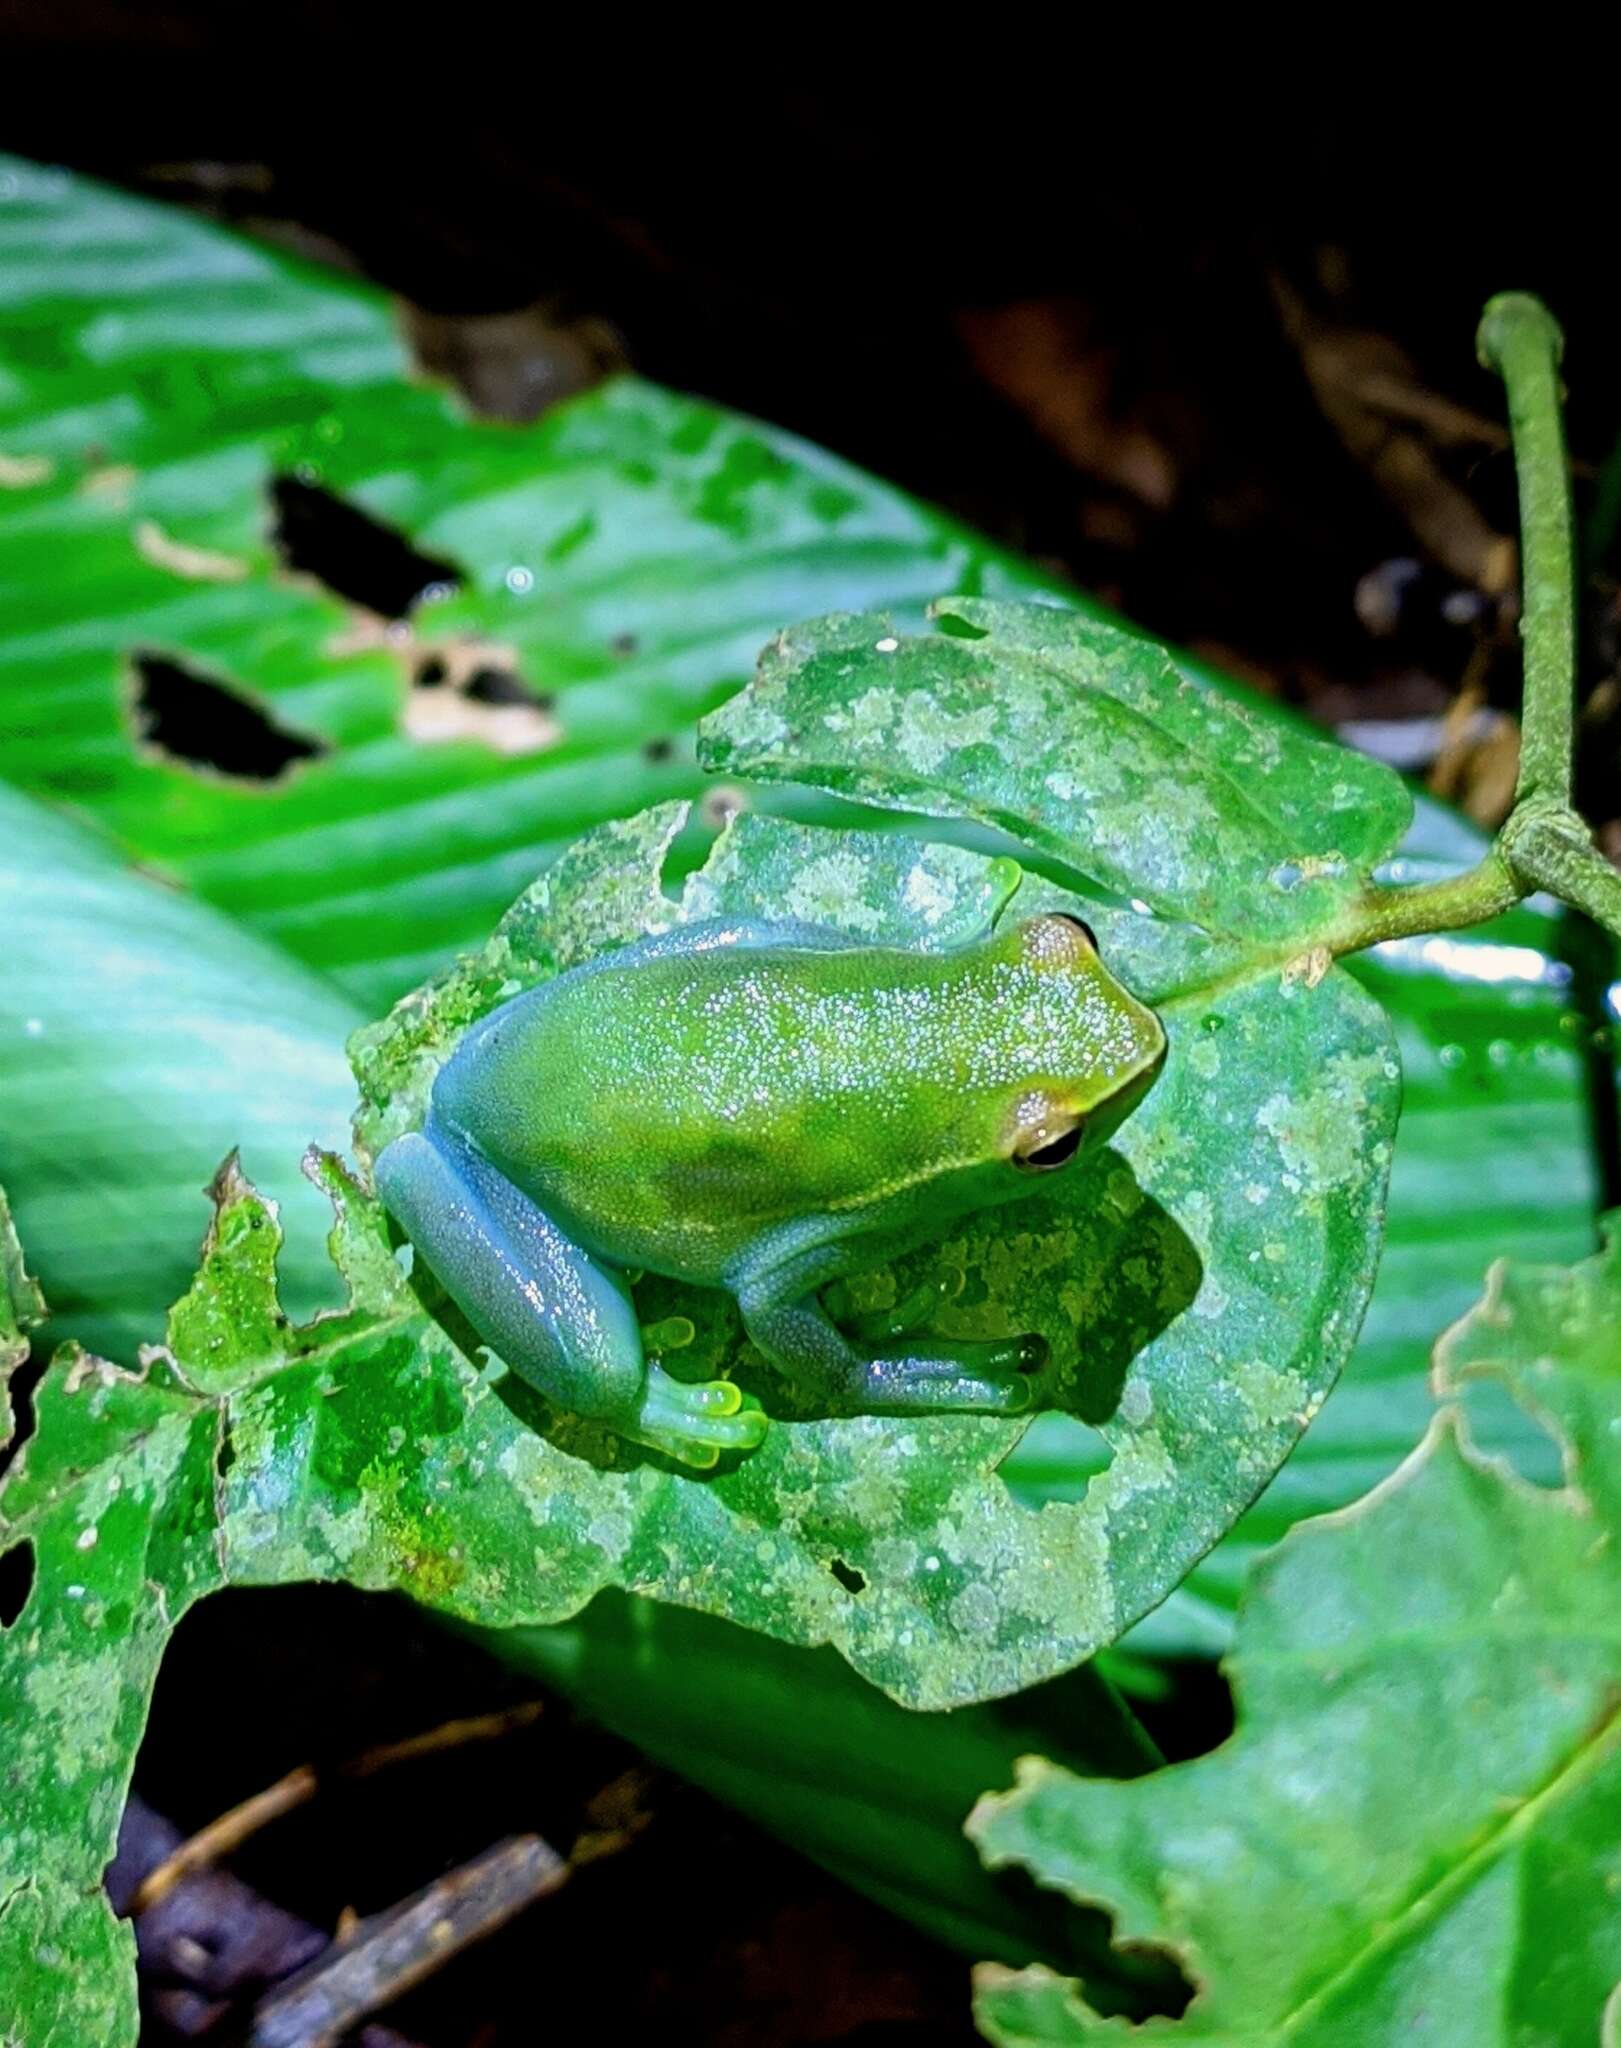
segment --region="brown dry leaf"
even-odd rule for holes
[[[1037,299],[960,313],[958,327],[977,371],[1024,413],[1043,436],[1061,450],[1076,467],[1119,488],[1159,511],[1170,506],[1180,477],[1171,451],[1139,425],[1120,417],[1115,402],[1120,352],[1094,335],[1089,311],[1078,300]]]
[[[1440,747],[1426,783],[1432,792],[1459,805],[1476,823],[1493,830],[1507,817],[1513,802],[1519,767],[1520,740],[1518,722],[1507,714],[1486,708],[1483,690],[1476,683],[1461,688],[1445,718]]]
[[[1471,499],[1442,472],[1433,453],[1435,446],[1506,446],[1504,429],[1425,389],[1408,355],[1388,336],[1334,321],[1309,305],[1287,280],[1275,272],[1268,278],[1284,333],[1297,353],[1316,402],[1353,459],[1368,471],[1405,520],[1422,549],[1461,580],[1494,597],[1509,592],[1518,566],[1515,544],[1484,521]]]

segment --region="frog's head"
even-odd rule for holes
[[[1164,1061],[1166,1041],[1159,1019],[1122,986],[1103,963],[1092,931],[1076,917],[1047,913],[1009,924],[955,955],[936,956],[937,993],[948,1028],[928,1040],[935,1063],[918,1063],[933,1083],[909,1097],[897,1183],[930,1187],[929,1201],[941,1212],[998,1204],[1031,1192],[1101,1147],[1152,1085]]]
[[[1167,1041],[1158,1017],[1125,989],[1102,963],[1093,931],[1077,917],[1056,912],[1022,920],[991,939],[986,949],[1001,996],[994,1064],[1003,1083],[990,1099],[981,1096],[981,1114],[995,1120],[985,1134],[988,1150],[1020,1175],[1035,1177],[1056,1172],[1083,1152],[1100,1148],[1147,1093],[1163,1066]]]

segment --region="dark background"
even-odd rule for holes
[[[1517,683],[1506,619],[1514,493],[1496,382],[1475,363],[1473,334],[1485,298],[1508,287],[1539,291],[1567,327],[1571,440],[1587,511],[1621,427],[1614,275],[1602,218],[1614,164],[1605,109],[1585,114],[1565,84],[1538,102],[1502,59],[1489,93],[1459,71],[1415,79],[1409,51],[1375,51],[1362,89],[1325,98],[1346,58],[1328,50],[1276,78],[1159,81],[1131,59],[1073,38],[1049,49],[1030,20],[1005,44],[903,61],[839,44],[775,56],[638,54],[638,30],[578,46],[486,12],[378,41],[312,7],[283,7],[262,39],[221,10],[27,5],[0,17],[11,145],[211,212],[372,276],[423,310],[422,353],[493,409],[524,415],[617,363],[792,427],[1057,565],[1146,625],[1333,722],[1444,712],[1465,680],[1511,710]],[[1613,620],[1590,620],[1590,685],[1613,664]]]
[[[370,28],[297,5],[265,18],[194,9],[25,5],[0,11],[8,147],[190,205],[377,279],[410,303],[420,352],[488,408],[523,418],[619,364],[794,428],[1054,564],[1159,633],[1362,736],[1495,823],[1513,775],[1513,483],[1496,383],[1474,363],[1473,332],[1485,298],[1509,286],[1539,291],[1566,326],[1571,436],[1585,536],[1583,798],[1601,829],[1619,816],[1614,533],[1606,499],[1621,422],[1612,245],[1613,118],[1510,76],[1487,95],[1452,70],[1419,80],[1404,47],[1358,48],[1368,81],[1336,105],[1322,97],[1347,56],[1326,48],[1267,82],[1257,59],[1242,92],[1216,73],[1168,89],[1144,58],[1047,44],[1033,16],[981,24],[996,46],[891,62],[817,24],[818,53],[648,56],[628,16],[597,51],[481,13]],[[646,1835],[391,2014],[405,2040],[476,2048],[577,2034],[604,2010],[679,2042],[968,2040],[963,1968],[670,1779],[651,1781]],[[224,1598],[188,1621],[164,1674],[138,1788],[185,1832],[289,1769],[533,1692],[396,1604],[326,1591]],[[537,1826],[566,1845],[590,1796],[635,1760],[552,1705],[535,1728],[331,1800],[270,1832],[235,1866],[256,1890],[327,1928],[345,1901],[373,1912],[514,1828]],[[236,1896],[197,1905],[204,1954],[147,1943],[145,1996],[189,2026],[209,2004],[175,1986],[216,1983],[257,1910]],[[1210,1681],[1186,1693],[1196,1727],[1159,1731],[1184,1748],[1220,1739],[1225,1704]]]

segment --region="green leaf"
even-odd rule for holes
[[[0,784],[0,903],[4,903],[5,971],[0,980],[0,1164],[57,1323],[94,1349],[133,1362],[138,1344],[160,1334],[163,1305],[188,1283],[206,1213],[205,1182],[231,1149],[285,1204],[292,1248],[281,1278],[290,1309],[305,1315],[336,1295],[324,1242],[327,1209],[297,1170],[307,1143],[343,1144],[354,1094],[341,1043],[360,1018],[337,991],[190,894],[133,869],[101,836]]]
[[[1116,1940],[1169,1948],[1197,1986],[1185,2018],[1135,2029],[1093,2013],[1076,1987],[1047,1971],[980,1973],[979,2018],[990,2039],[1008,2044],[1157,2039],[1245,2044],[1468,2044],[1598,2041],[1621,2007],[1616,1816],[1621,1806],[1621,1233],[1603,1253],[1572,1269],[1505,1263],[1492,1269],[1484,1300],[1437,1345],[1435,1382],[1444,1402],[1421,1446],[1395,1477],[1352,1508],[1295,1530],[1254,1574],[1230,1666],[1239,1703],[1239,1732],[1213,1756],[1127,1784],[1088,1783],[1039,1759],[1026,1759],[1015,1791],[983,1801],[968,1826],[989,1865],[1021,1865],[1042,1884],[1115,1914]],[[1564,1484],[1539,1488],[1474,1452],[1458,1397],[1466,1382],[1489,1375],[1558,1437]]]
[[[939,604],[940,630],[916,637],[881,617],[834,617],[779,634],[750,689],[704,723],[701,756],[723,772],[793,776],[837,792],[997,828],[1134,908],[1086,907],[1107,961],[1165,1020],[1171,1051],[1164,1080],[1115,1143],[1134,1180],[1104,1189],[1069,1244],[1012,1245],[1007,1265],[1052,1259],[1069,1288],[1070,1411],[1095,1428],[1113,1464],[1086,1480],[1088,1499],[1119,1477],[1135,1490],[1156,1459],[1175,1496],[1133,1516],[1132,1564],[1104,1566],[1131,1587],[1116,1612],[1143,1613],[1162,1569],[1180,1579],[1194,1560],[1181,1539],[1201,1526],[1204,1546],[1265,1482],[1287,1442],[1315,1415],[1352,1343],[1372,1276],[1399,1074],[1382,1022],[1327,948],[1373,864],[1389,854],[1410,816],[1407,794],[1388,771],[1193,684],[1149,642],[1051,607],[952,598]],[[1014,1458],[1008,1482],[1052,1512],[1064,1489],[1032,1482]],[[1029,883],[1023,901],[1041,903],[1045,886]],[[1074,1466],[1063,1448],[1039,1461]]]
[[[1203,687],[1179,671],[1164,648],[1135,634],[1052,606],[951,597],[931,607],[941,626],[927,635],[899,634],[885,616],[830,617],[783,631],[766,651],[751,687],[704,723],[700,758],[719,772],[811,783],[876,805],[991,824],[1119,897],[1217,932],[1292,945],[1319,943],[1374,866],[1394,850],[1412,818],[1411,798],[1389,769]]]
[[[915,607],[950,588],[1016,592],[1097,608],[889,487],[784,433],[627,378],[523,430],[465,421],[444,394],[414,387],[384,298],[194,219],[57,173],[0,162],[0,451],[10,463],[0,514],[0,726],[6,773],[95,821],[139,862],[36,804],[7,810],[1,830],[7,973],[0,977],[0,1159],[62,1327],[130,1362],[188,1278],[209,1176],[230,1146],[283,1207],[286,1306],[303,1315],[330,1289],[322,1200],[295,1171],[305,1141],[340,1145],[350,1089],[339,1046],[362,1015],[472,943],[581,825],[653,798],[694,793],[689,718],[744,682],[761,641],[788,619],[834,608]],[[1242,1558],[1301,1512],[1347,1499],[1393,1463],[1421,1427],[1423,1354],[1439,1318],[1462,1306],[1489,1250],[1507,1241],[1568,1257],[1584,1242],[1596,1181],[1584,1105],[1580,1006],[1560,980],[1551,920],[1526,910],[1510,924],[1356,968],[1394,1012],[1407,1073],[1387,1254],[1353,1371],[1250,1518],[1147,1625],[1169,1649],[1221,1644]],[[281,567],[266,542],[266,476],[302,467],[467,571],[464,591],[387,627]],[[234,782],[138,748],[126,705],[128,659],[139,646],[171,654],[259,702],[282,730],[329,746],[273,782]],[[418,739],[406,727],[418,658],[463,637],[513,647],[521,676],[555,696],[564,742],[529,756],[495,757],[490,738]],[[1079,1419],[1044,1415],[999,1469],[1025,1502],[1078,1495],[1110,1451]],[[631,1733],[682,1691],[688,1652],[653,1625],[619,1711]],[[175,550],[138,551],[139,518],[179,544],[236,555],[248,573],[233,584],[179,572]],[[860,1838],[852,1806],[851,1838],[898,1901],[919,1882],[878,1814]],[[1476,835],[1421,797],[1422,850],[1456,866],[1476,857]],[[714,1688],[729,1698],[779,1647],[713,1622],[736,1665]],[[67,968],[83,959],[129,966],[112,1002],[97,999]],[[775,1732],[731,1724],[728,1741],[769,1776]],[[908,1723],[919,1760],[958,1718]],[[612,716],[617,743],[570,745]],[[717,1753],[692,1748],[684,1767],[702,1779]],[[668,736],[675,753],[655,762],[641,749]],[[720,1786],[748,1803],[750,1772]],[[590,1638],[598,1606],[569,1626]],[[1210,690],[1231,687],[1179,659]]]
[[[985,1871],[961,1831],[962,1814],[987,1784],[1005,1782],[1020,1754],[1060,1745],[1079,1767],[1129,1777],[1159,1758],[1094,1664],[1011,1698],[920,1720],[862,1681],[830,1650],[792,1647],[688,1610],[607,1593],[569,1624],[478,1637],[495,1654],[564,1692],[594,1718],[629,1735],[644,1752],[748,1813],[863,1894],[969,1955],[1054,1962],[1091,1981],[1119,1984],[1124,1973],[1100,1915],[1094,1925],[1056,1900],[1002,1884]]]
[[[624,377],[522,429],[466,416],[452,395],[414,379],[388,298],[180,213],[11,158],[0,158],[0,450],[14,484],[0,495],[0,746],[6,779],[37,797],[69,802],[129,850],[375,1012],[487,931],[533,875],[589,825],[705,788],[693,758],[693,722],[746,681],[761,643],[786,620],[838,604],[921,604],[945,588],[1039,581],[951,522],[783,433]],[[421,553],[425,595],[412,604],[410,568],[367,578],[370,605],[349,598],[364,545],[343,534],[321,551],[328,579],[290,571],[273,540],[278,491],[327,491]],[[277,750],[315,748],[274,774],[230,772],[175,753],[189,731],[204,748],[216,723],[210,684],[271,725]],[[180,668],[167,747],[140,730],[133,665],[144,654]],[[491,706],[463,687],[484,671],[519,700]]]
[[[0,1455],[6,1450],[16,1425],[8,1394],[9,1378],[30,1352],[29,1330],[45,1318],[45,1301],[37,1283],[26,1269],[22,1250],[8,1202],[0,1189]]]
[[[1353,976],[1384,1005],[1395,1031],[1402,1070],[1402,1106],[1387,1207],[1386,1235],[1373,1297],[1345,1377],[1264,1495],[1170,1599],[1134,1632],[1133,1647],[1165,1655],[1220,1654],[1230,1642],[1233,1609],[1254,1559],[1300,1519],[1353,1501],[1395,1468],[1426,1428],[1432,1408],[1426,1369],[1435,1331],[1463,1313],[1478,1294],[1480,1274],[1505,1245],[1543,1262],[1575,1259],[1590,1246],[1603,1191],[1591,1091],[1604,1086],[1604,1039],[1588,1020],[1602,1015],[1608,960],[1567,920],[1533,902],[1482,929],[1388,943],[1347,963]],[[1028,1503],[1073,1495],[1089,1466],[1061,1416],[1039,1417],[1002,1470],[1011,1488]],[[1476,1419],[1482,1444],[1546,1475],[1555,1468],[1546,1437],[1506,1400]],[[1442,864],[1404,859],[1400,867],[1424,880],[1443,871]]]
[[[1111,1459],[1080,1500],[1026,1512],[996,1475],[1023,1422],[959,1416],[899,1421],[794,1421],[791,1391],[751,1364],[731,1302],[716,1293],[649,1281],[637,1293],[645,1323],[680,1314],[696,1327],[689,1368],[698,1377],[735,1369],[777,1418],[762,1448],[713,1483],[666,1479],[674,1500],[705,1499],[715,1533],[750,1559],[730,1594],[724,1559],[709,1562],[703,1603],[787,1640],[833,1640],[863,1673],[910,1705],[941,1706],[1012,1690],[1073,1665],[1163,1598],[1262,1485],[1324,1396],[1355,1329],[1376,1259],[1379,1199],[1394,1120],[1396,1071],[1382,1014],[1343,976],[1236,984],[1203,935],[1095,905],[1026,879],[1012,909],[1072,905],[1091,918],[1106,958],[1165,1013],[1173,1047],[1164,1077],[1097,1167],[1007,1215],[967,1220],[938,1245],[851,1284],[854,1309],[885,1308],[925,1280],[940,1282],[942,1331],[970,1339],[1038,1329],[1050,1343],[1059,1404],[1094,1426]],[[989,858],[961,849],[742,817],[674,903],[660,889],[661,859],[680,822],[669,810],[609,828],[581,843],[522,899],[485,953],[413,996],[354,1044],[368,1151],[420,1118],[434,1070],[472,1018],[561,967],[680,919],[788,910],[878,942],[939,946],[980,927],[992,892]],[[626,1448],[561,1417],[557,1439],[622,1463]],[[843,1593],[839,1575],[858,1574],[861,1592]]]
[[[211,1452],[166,1368],[142,1381],[73,1348],[63,1353],[36,1396],[40,1425],[0,1484],[0,1557],[27,1559],[27,1596],[9,1628],[0,1631],[0,1723],[7,1735],[0,1818],[0,1970],[7,2041],[133,2042],[136,2026],[133,1937],[113,1916],[100,1879],[112,1855],[130,1772],[162,1651],[178,1612],[219,1577],[206,1556],[175,1540],[208,1492]],[[0,1197],[7,1302],[0,1320],[0,1452],[13,1427],[3,1382],[28,1347],[17,1331],[43,1314],[43,1302],[27,1277],[4,1199]]]

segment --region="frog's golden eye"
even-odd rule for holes
[[[1079,1152],[1084,1134],[1084,1120],[1077,1119],[1067,1128],[1055,1134],[1041,1130],[1030,1132],[1028,1141],[1016,1144],[1011,1155],[1013,1164],[1024,1172],[1050,1172],[1064,1166]]]

